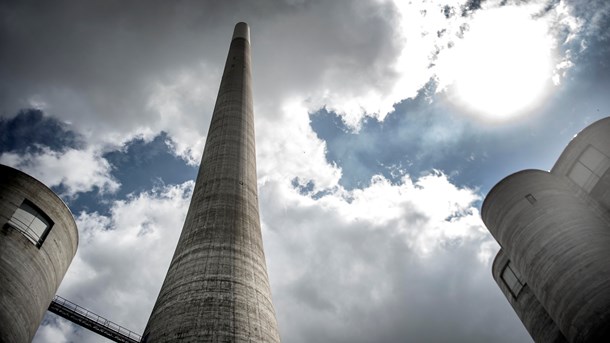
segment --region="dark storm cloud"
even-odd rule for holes
[[[363,2],[337,1],[232,1],[228,2],[208,1],[80,1],[65,0],[53,2],[21,1],[3,2],[0,6],[0,66],[0,113],[7,116],[33,103],[41,105],[51,114],[70,121],[97,141],[105,139],[103,133],[118,134],[120,139],[129,139],[127,135],[151,129],[156,132],[164,130],[183,144],[185,137],[176,137],[183,130],[197,128],[199,135],[204,133],[225,53],[226,42],[236,21],[247,20],[253,29],[255,89],[259,107],[265,105],[267,99],[279,99],[280,94],[315,91],[311,88],[322,80],[330,80],[331,84],[342,85],[342,74],[353,75],[353,69],[365,71],[350,83],[381,83],[392,76],[387,67],[397,51],[390,38],[393,24],[391,5],[377,6]],[[180,74],[195,75],[200,86],[215,88],[193,103],[182,100],[180,111],[185,115],[169,122],[156,109],[151,109],[151,100],[158,85],[171,85]]]
[[[322,107],[326,104],[319,101],[329,101],[328,106],[338,106],[326,93],[337,94],[341,97],[356,98],[371,87],[386,90],[398,76],[392,68],[400,51],[399,41],[391,38],[395,35],[398,18],[390,3],[378,4],[366,2],[335,1],[327,2],[320,6],[308,6],[300,12],[288,12],[274,22],[260,24],[256,43],[253,47],[253,72],[258,81],[255,85],[255,99],[259,99],[258,106],[266,110],[270,106],[277,107],[277,102],[296,95],[305,96],[312,107]]]
[[[284,1],[231,1],[231,7],[216,1],[183,1],[170,3],[163,1],[85,1],[62,0],[52,2],[26,1],[3,2],[1,18],[3,44],[0,59],[4,67],[4,73],[24,79],[36,78],[42,81],[64,81],[75,86],[120,85],[143,72],[170,65],[178,65],[198,59],[202,52],[222,56],[225,51],[206,48],[210,35],[202,35],[203,32],[221,30],[230,33],[236,19],[244,15],[256,17],[268,11],[277,12],[291,9]]]
[[[197,39],[197,31],[214,30],[221,26],[217,20],[221,20],[223,8],[210,1],[199,7],[192,2],[171,3],[136,1],[132,2],[114,1],[59,1],[55,2],[17,1],[3,3],[1,15],[2,48],[0,62],[3,66],[0,99],[4,110],[18,108],[28,104],[29,98],[41,97],[51,108],[55,115],[66,116],[78,116],[81,120],[90,117],[88,129],[110,129],[113,125],[121,127],[137,125],[148,88],[147,83],[159,75],[154,71],[163,72],[183,64],[191,64],[206,52],[213,55],[221,52],[204,51],[204,46],[212,42]],[[73,113],[60,113],[57,108],[67,108],[67,104],[52,103],[53,98],[74,100]],[[204,20],[202,11],[211,12]],[[232,23],[223,27],[227,32]]]
[[[42,111],[34,109],[21,110],[15,117],[9,119],[0,117],[0,154],[6,152],[24,153],[27,151],[39,151],[42,145],[54,151],[63,151],[67,148],[80,148],[84,146],[83,137],[76,133],[66,124],[59,121],[55,118],[44,115]]]

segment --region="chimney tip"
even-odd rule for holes
[[[235,27],[232,39],[241,38],[245,39],[246,41],[250,42],[250,33],[249,26],[244,22],[240,22],[235,25]]]

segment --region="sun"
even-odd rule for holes
[[[551,86],[553,41],[543,20],[534,18],[521,7],[504,7],[480,12],[473,20],[460,42],[456,43],[452,61],[454,80],[450,89],[451,97],[457,105],[489,121],[502,122],[526,114],[542,102]]]

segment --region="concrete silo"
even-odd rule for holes
[[[78,241],[78,232],[72,214],[64,202],[47,187],[37,180],[22,172],[0,164],[0,342],[31,342],[49,305],[53,298],[76,252]]]
[[[605,118],[587,127],[570,142],[551,171],[526,170],[510,175],[498,183],[488,194],[482,207],[483,221],[502,248],[493,264],[493,274],[501,289],[536,342],[610,342],[610,135],[610,118]]]

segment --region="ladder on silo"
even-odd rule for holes
[[[141,340],[141,336],[119,325],[88,310],[57,295],[56,294],[48,309],[49,311],[62,317],[78,325],[118,343],[139,343]]]

